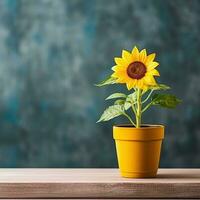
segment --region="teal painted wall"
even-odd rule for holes
[[[176,93],[184,101],[176,110],[154,109],[144,115],[145,123],[161,123],[166,125],[166,136],[163,147],[161,163],[161,167],[200,167],[200,67],[200,0],[127,0],[121,1],[111,0],[0,0],[0,167],[112,167],[117,166],[114,144],[112,138],[112,125],[124,121],[123,117],[100,125],[95,123],[107,104],[104,100],[106,96],[115,91],[123,91],[123,87],[106,87],[101,89],[94,87],[94,83],[98,82],[111,72],[110,68],[114,65],[113,57],[121,55],[121,49],[131,50],[134,44],[140,48],[147,48],[149,52],[157,52],[157,59],[160,63],[161,81],[169,85],[173,88],[172,92]]]

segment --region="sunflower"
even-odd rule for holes
[[[127,86],[128,90],[132,89],[133,88],[137,88],[145,90],[149,87],[157,85],[154,76],[160,76],[159,72],[155,69],[159,64],[159,63],[154,61],[156,54],[154,53],[147,55],[146,49],[143,49],[143,50],[139,52],[138,48],[134,47],[132,51],[133,52],[131,52],[124,50],[122,52],[122,57],[117,57],[114,59],[116,64],[112,69],[114,72],[112,75],[112,77],[116,78],[116,82],[119,83],[125,83]]]

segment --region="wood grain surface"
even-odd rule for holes
[[[120,177],[118,169],[29,169],[20,169],[0,169],[0,198],[75,198],[116,198],[174,198],[200,198],[200,169],[160,169],[157,178],[147,179],[129,179]]]

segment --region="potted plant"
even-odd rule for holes
[[[98,122],[101,122],[110,120],[121,115],[125,116],[129,120],[129,124],[117,125],[113,126],[113,137],[115,141],[118,161],[121,174],[123,177],[134,178],[155,177],[157,173],[160,157],[161,146],[164,135],[164,126],[158,125],[143,124],[142,118],[142,114],[152,106],[160,106],[166,108],[174,108],[182,101],[172,94],[157,92],[160,90],[167,90],[171,88],[166,85],[157,83],[154,76],[161,76],[156,68],[160,64],[155,61],[155,53],[148,55],[145,48],[140,52],[136,46],[131,52],[124,50],[122,52],[122,57],[117,57],[114,59],[116,64],[112,69],[113,73],[105,80],[96,85],[101,86],[113,84],[126,84],[128,91],[131,91],[127,94],[121,93],[114,93],[107,97],[106,100],[115,100],[113,105],[109,106],[103,113]]]

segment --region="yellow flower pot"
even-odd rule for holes
[[[162,141],[164,137],[164,126],[158,125],[144,125],[140,128],[136,128],[128,125],[113,126],[113,137],[115,140],[118,162],[120,170],[122,177],[133,178],[148,178],[156,176],[159,164],[161,147]]]

